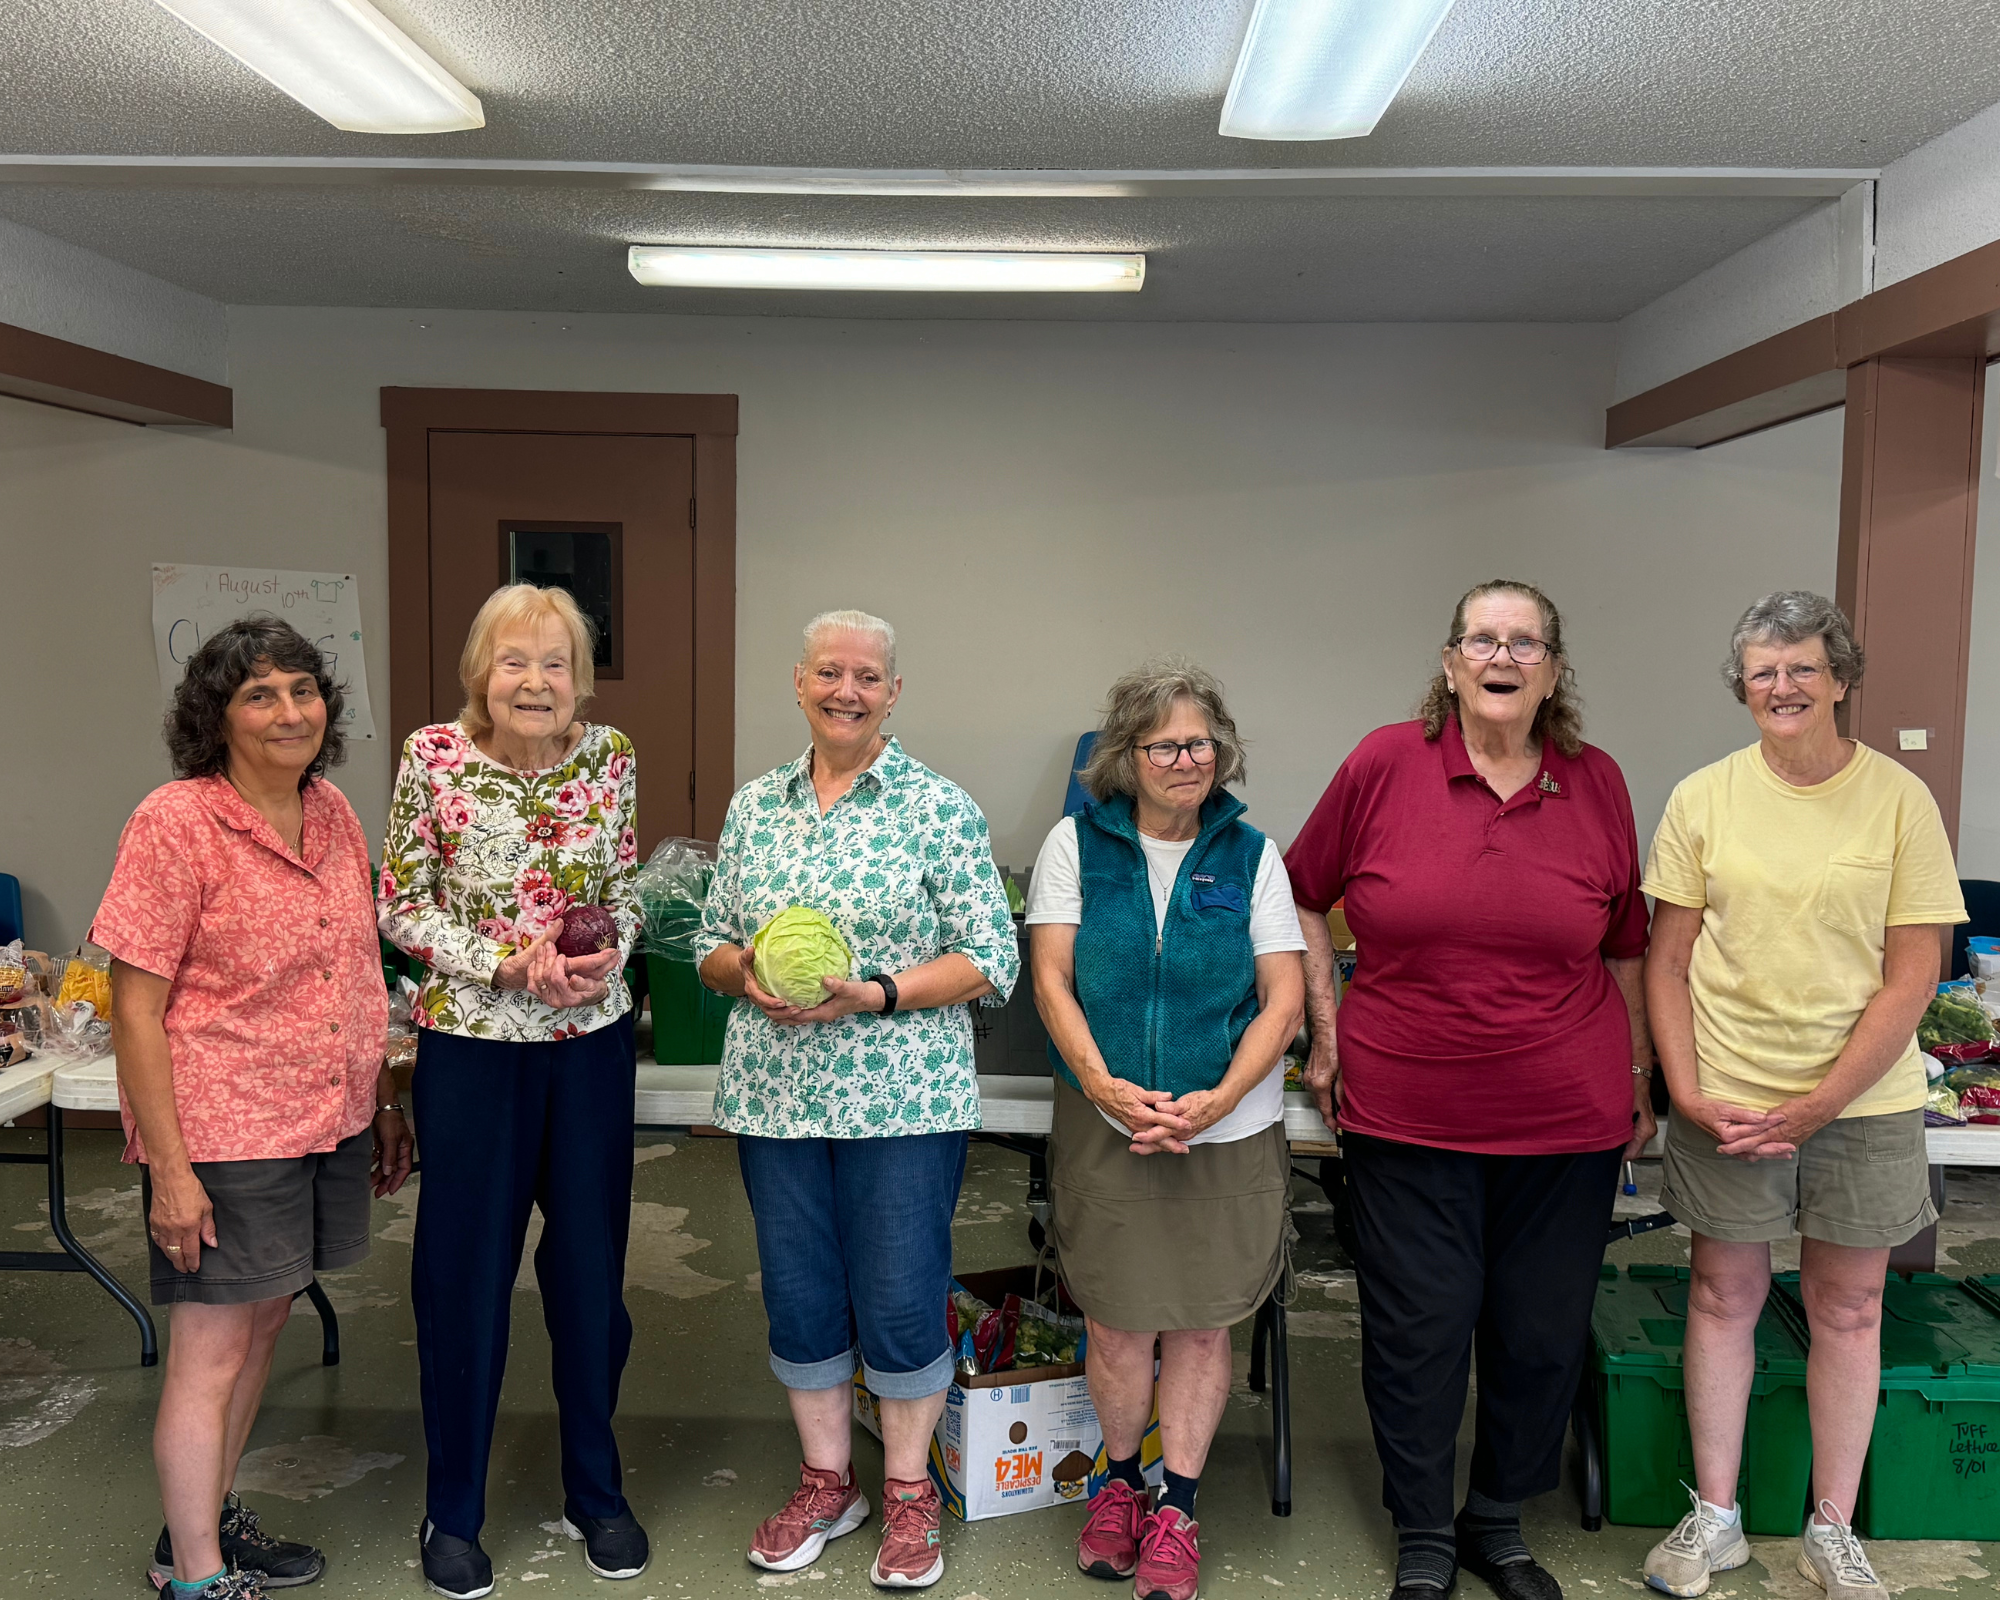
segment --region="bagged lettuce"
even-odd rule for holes
[[[825,977],[846,978],[851,974],[853,955],[832,922],[820,910],[794,905],[775,915],[753,936],[754,968],[758,984],[767,992],[797,1007],[811,1008],[828,997],[821,980]]]

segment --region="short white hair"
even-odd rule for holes
[[[894,677],[896,670],[896,642],[894,628],[884,619],[856,609],[838,609],[821,612],[806,624],[803,635],[801,664],[810,659],[815,641],[821,634],[834,631],[848,631],[876,636],[881,642],[889,676]]]

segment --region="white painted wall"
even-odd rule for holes
[[[1151,651],[1184,649],[1219,672],[1250,745],[1252,819],[1288,841],[1345,753],[1368,728],[1405,715],[1425,683],[1458,593],[1478,579],[1512,574],[1542,582],[1565,608],[1592,736],[1624,764],[1647,835],[1675,779],[1747,740],[1751,728],[1715,673],[1731,622],[1747,601],[1775,587],[1833,583],[1840,420],[1820,417],[1705,452],[1603,452],[1599,443],[1612,372],[1612,331],[1600,327],[971,324],[232,309],[230,347],[239,426],[231,435],[172,435],[0,400],[0,537],[19,582],[8,626],[17,701],[39,708],[32,763],[44,781],[9,786],[12,862],[28,884],[34,937],[62,945],[83,932],[129,808],[165,775],[148,616],[149,563],[248,561],[361,573],[371,687],[387,700],[383,444],[376,393],[382,384],[715,391],[741,394],[738,780],[795,755],[805,736],[787,682],[803,619],[825,606],[861,605],[896,622],[908,689],[892,725],[915,755],[967,785],[990,817],[1001,861],[1025,866],[1059,810],[1069,753],[1112,677]],[[360,748],[339,778],[372,831],[380,828],[394,752]]]
[[[0,321],[217,383],[227,382],[227,311],[221,304],[107,258],[11,222],[0,220]]]

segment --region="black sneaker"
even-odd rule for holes
[[[566,1502],[561,1524],[563,1533],[571,1539],[583,1542],[586,1564],[595,1575],[610,1579],[629,1579],[640,1575],[648,1564],[650,1556],[648,1537],[629,1510],[614,1518],[601,1520],[581,1516]]]
[[[467,1541],[445,1533],[426,1518],[420,1530],[420,1554],[426,1588],[451,1600],[477,1600],[491,1593],[494,1586],[491,1561],[476,1540]]]
[[[306,1544],[276,1539],[261,1530],[258,1513],[244,1506],[233,1491],[224,1500],[218,1526],[218,1537],[226,1570],[255,1574],[266,1589],[300,1586],[316,1581],[326,1569],[322,1552]],[[174,1564],[169,1531],[163,1527],[158,1539],[149,1575],[161,1590],[173,1576]]]

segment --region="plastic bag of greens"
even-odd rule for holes
[[[1963,980],[1941,984],[1920,1020],[1917,1033],[1919,1048],[1949,1058],[1974,1061],[1990,1050],[1994,1040],[1994,1025],[1979,1004],[1977,993],[1969,981]]]
[[[1958,1095],[1943,1082],[1935,1082],[1929,1086],[1924,1112],[1925,1126],[1964,1126],[1966,1122]]]
[[[642,919],[641,945],[646,952],[671,960],[693,962],[694,944],[715,870],[717,847],[711,843],[687,838],[669,838],[662,840],[635,878]]]
[[[1079,1360],[1079,1348],[1085,1329],[1084,1317],[1061,1314],[1034,1301],[1025,1299],[1020,1302],[1014,1361],[1016,1368],[1070,1364]]]

